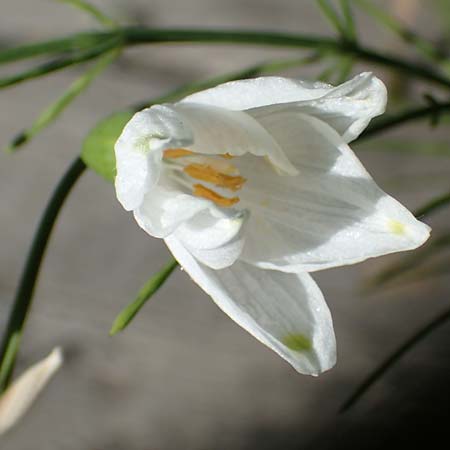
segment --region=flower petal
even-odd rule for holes
[[[310,100],[319,98],[329,93],[333,86],[320,82],[314,82],[303,80],[274,76],[270,76],[226,82],[215,87],[192,94],[184,98],[180,103],[185,102],[210,105],[237,111],[251,109],[269,105]]]
[[[62,364],[62,354],[60,349],[56,348],[43,360],[34,365],[19,377],[5,392],[0,398],[0,434],[4,433],[17,423],[18,420],[25,414],[32,404],[37,396],[45,386],[53,375]]]
[[[331,316],[320,290],[308,273],[288,274],[276,271],[265,271],[239,261],[226,269],[212,270],[196,261],[175,236],[164,239],[172,253],[194,281],[211,297],[219,307],[243,328],[286,360],[298,371],[305,374],[316,375],[331,368],[335,363],[336,356],[334,335]]]
[[[118,199],[126,210],[133,210],[141,204],[145,195],[158,181],[161,169],[162,150],[166,148],[187,146],[192,143],[193,138],[191,132],[180,119],[175,111],[166,106],[156,105],[135,114],[125,127],[115,146],[117,175],[115,181],[116,192]]]
[[[141,204],[134,212],[134,216],[139,226],[152,236],[162,238],[174,232],[180,225],[194,217],[197,213],[214,206],[211,201],[188,194],[182,192],[177,190],[158,185],[154,187],[145,195]]]
[[[243,227],[248,217],[248,213],[245,211],[224,211],[221,216],[216,216],[205,210],[198,214],[190,220],[184,223],[175,231],[174,236],[201,262],[211,268],[216,269],[221,269],[229,266],[234,263],[241,254],[244,244],[244,238]]]
[[[229,82],[207,90],[186,97],[183,102],[198,103],[212,105],[233,110],[246,110],[256,118],[276,109],[293,108],[299,111],[313,115],[325,121],[339,132],[347,143],[356,138],[367,125],[372,118],[384,112],[387,98],[386,89],[381,81],[370,73],[365,72],[336,87],[327,84],[279,77],[263,77],[252,79]]]
[[[387,100],[387,93],[386,88],[382,81],[375,77],[370,73],[363,73],[350,80],[330,90],[323,97],[307,101],[300,101],[288,104],[283,104],[261,107],[247,112],[257,119],[277,111],[287,111],[304,113],[318,118],[326,122],[339,133],[346,142],[354,140],[367,126],[371,119],[383,113],[385,109]]]
[[[193,144],[189,147],[197,153],[206,154],[219,154],[242,155],[248,153],[259,156],[265,156],[277,167],[283,172],[293,174],[298,173],[269,133],[254,119],[244,112],[227,110],[216,106],[186,103],[180,103],[172,106],[172,107],[190,130],[193,135]]]
[[[259,119],[262,125],[270,132],[299,171],[299,175],[295,177],[279,177],[271,173],[271,168],[259,161],[242,158],[239,168],[243,174],[258,171],[259,176],[249,178],[241,193],[241,203],[251,211],[245,246],[241,258],[260,267],[292,272],[317,270],[359,262],[368,258],[415,248],[423,244],[429,236],[429,227],[415,219],[408,210],[378,187],[349,147],[331,127],[318,119],[299,113],[285,111],[272,114]]]

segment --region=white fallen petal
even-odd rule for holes
[[[213,270],[198,262],[173,235],[164,239],[172,253],[192,279],[212,298],[219,307],[237,323],[264,344],[273,350],[292,365],[296,370],[304,374],[317,375],[331,368],[335,364],[336,356],[335,340],[331,316],[322,294],[312,278],[307,273],[291,274],[268,270],[263,270],[239,261],[227,268],[220,270]]]
[[[26,370],[3,394],[0,398],[0,434],[4,433],[17,423],[30,407],[38,395],[61,365],[63,360],[62,352],[60,348],[55,348],[46,358]]]

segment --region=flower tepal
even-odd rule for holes
[[[231,82],[192,95],[175,104],[156,105],[137,113],[126,126],[116,144],[117,175],[115,184],[118,199],[126,210],[132,211],[139,225],[150,235],[164,239],[174,256],[199,286],[237,323],[285,359],[301,373],[316,375],[332,367],[336,358],[335,341],[331,316],[320,290],[309,273],[318,270],[355,263],[372,257],[417,248],[429,237],[429,227],[415,219],[407,209],[379,188],[347,144],[362,132],[372,118],[385,110],[386,90],[382,82],[370,73],[363,73],[338,87],[279,77],[267,77]]]

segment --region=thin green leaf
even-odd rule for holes
[[[140,310],[145,304],[156,292],[172,273],[178,265],[178,262],[172,258],[159,272],[151,277],[144,285],[138,293],[136,299],[121,311],[114,321],[110,331],[110,335],[114,335],[126,328]]]
[[[354,58],[350,56],[343,56],[340,60],[337,66],[337,73],[336,84],[340,84],[347,80],[349,78],[353,68],[354,62]]]
[[[98,62],[89,70],[74,82],[67,91],[43,112],[32,125],[31,127],[19,133],[5,150],[11,153],[28,142],[35,136],[59,117],[60,114],[69,106],[71,102],[89,86],[93,81],[119,54],[119,50],[113,50],[99,58]]]
[[[428,118],[437,114],[442,117],[445,114],[450,113],[450,102],[446,102],[444,103],[439,103],[429,106],[421,106],[417,108],[402,111],[398,113],[385,116],[381,118],[375,118],[369,126],[363,132],[359,137],[357,142],[359,143],[374,135],[377,135],[381,132],[385,132],[405,123],[421,119]],[[445,121],[441,117],[441,122]]]
[[[107,27],[113,27],[111,28],[117,27],[118,23],[106,15],[96,7],[90,3],[86,1],[82,0],[54,0],[61,3],[66,3],[71,5],[89,14],[96,20],[101,24]]]
[[[369,0],[354,0],[352,1],[361,7],[365,12],[377,20],[379,23],[406,42],[413,45],[421,54],[435,61],[441,60],[445,58],[445,55],[441,54],[436,46],[426,40],[412,30],[407,28],[394,17],[387,12],[385,8],[379,7]]]
[[[345,27],[348,38],[353,41],[357,41],[357,36],[356,27],[354,19],[349,0],[340,0],[340,4],[344,19]]]
[[[444,312],[435,317],[436,318],[420,329],[414,334],[392,353],[373,371],[365,378],[344,403],[339,410],[340,414],[345,412],[355,405],[368,390],[391,368],[410,350],[417,344],[422,341],[427,337],[435,330],[447,322],[450,318],[450,310],[445,310]]]
[[[444,207],[450,204],[450,192],[445,193],[440,196],[436,197],[421,207],[417,209],[414,213],[415,216],[420,219],[432,213],[434,213]]]
[[[0,64],[8,63],[44,55],[49,55],[57,53],[74,52],[82,51],[97,46],[109,36],[97,33],[80,33],[67,38],[44,41],[33,44],[22,45],[17,47],[9,48],[0,51]]]
[[[0,79],[0,89],[4,88],[26,81],[39,77],[41,77],[51,73],[73,65],[79,64],[86,61],[94,59],[107,52],[121,47],[122,41],[120,35],[113,35],[93,47],[80,51],[70,53],[66,56],[58,58],[11,76]]]
[[[114,149],[114,145],[121,133],[123,128],[133,115],[133,111],[128,111],[130,110],[112,114],[98,123],[87,135],[83,143],[81,157],[83,161],[88,167],[108,181],[113,183],[116,173],[116,167]]]
[[[5,390],[12,375],[23,332],[32,302],[40,267],[55,223],[67,197],[73,187],[84,172],[86,167],[80,159],[76,158],[70,165],[56,186],[43,212],[32,241],[15,295],[0,345],[0,393]]]
[[[378,288],[395,281],[401,277],[409,274],[429,262],[430,259],[438,255],[443,251],[447,250],[450,246],[450,233],[447,233],[440,236],[434,237],[421,249],[415,251],[414,254],[404,257],[399,262],[389,266],[377,274],[369,283],[368,289],[372,290]]]
[[[351,31],[347,30],[345,25],[332,5],[328,0],[315,0],[325,16],[341,36],[347,40],[351,40]]]
[[[444,275],[448,275],[450,272],[450,258],[446,258],[442,260],[429,265],[421,270],[415,274],[415,280],[424,280],[432,277],[436,277]]]
[[[419,154],[433,156],[450,157],[450,142],[443,140],[426,140],[402,138],[381,138],[375,141],[357,144],[358,151],[374,151],[391,152],[410,154]]]

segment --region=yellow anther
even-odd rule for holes
[[[230,198],[224,197],[200,184],[196,184],[192,187],[194,188],[193,194],[199,197],[205,198],[206,199],[211,200],[219,206],[224,207],[230,207],[239,201],[239,197],[234,197]]]
[[[246,179],[240,176],[232,176],[224,174],[209,165],[205,164],[190,164],[183,169],[185,173],[186,173],[193,178],[204,181],[214,184],[219,187],[225,188],[234,191],[241,189],[246,180]]]
[[[168,149],[164,150],[163,155],[164,158],[169,159],[174,159],[187,156],[194,154],[195,153],[191,151],[186,149],[180,148],[175,148],[173,149]]]

